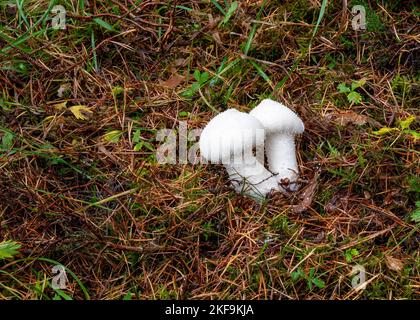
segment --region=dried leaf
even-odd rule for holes
[[[187,62],[187,59],[179,58],[174,61],[174,65],[178,67],[183,66],[185,66]]]
[[[161,85],[172,89],[176,87],[183,82],[184,78],[184,77],[178,74],[174,74],[167,80],[160,83]]]
[[[215,31],[217,32],[213,32],[212,35],[214,40],[219,44],[223,44],[223,43],[220,37],[219,32]]]
[[[76,118],[76,119],[85,120],[87,119],[85,115],[82,114],[82,110],[84,112],[93,113],[93,111],[91,111],[89,107],[82,105],[77,105],[69,108],[70,110]]]
[[[349,199],[348,193],[344,190],[342,190],[333,195],[333,196],[328,202],[325,206],[325,210],[329,213],[331,213],[341,209],[343,210],[347,210]]]
[[[368,122],[368,117],[363,115],[358,114],[352,111],[342,111],[344,112],[339,112],[331,113],[327,115],[326,116],[327,119],[336,123],[344,126],[350,124],[362,125]]]
[[[318,178],[319,174],[316,174],[309,184],[300,196],[301,200],[302,200],[299,204],[292,206],[292,212],[295,213],[301,213],[303,212],[310,207],[313,201],[313,200],[318,182]]]
[[[403,269],[403,265],[404,266],[402,261],[395,258],[389,255],[385,255],[385,257],[386,263],[389,269],[395,271],[399,272],[400,271]]]

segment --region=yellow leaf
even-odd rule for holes
[[[399,131],[399,129],[398,128],[394,128],[384,127],[382,128],[377,131],[372,131],[373,134],[378,135],[383,135],[393,131]]]
[[[43,119],[45,120],[42,121],[46,122],[49,122],[53,120],[56,116],[57,115],[52,115],[54,116],[49,116]]]
[[[66,108],[67,102],[68,101],[64,101],[64,102],[53,105],[54,108],[58,110],[62,110]]]
[[[104,140],[111,142],[115,142],[114,143],[118,142],[120,137],[121,137],[122,133],[122,131],[118,130],[114,130],[109,132],[108,132],[103,136]]]
[[[94,113],[87,106],[81,105],[77,105],[69,108],[70,110],[76,118],[76,119],[85,120],[86,120],[86,116],[82,114],[82,111],[90,113]]]
[[[400,127],[404,130],[405,129],[409,128],[410,124],[417,118],[413,115],[412,115],[406,119],[399,122]]]

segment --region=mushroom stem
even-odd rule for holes
[[[229,178],[236,191],[239,193],[243,192],[257,199],[263,199],[267,193],[268,193],[272,190],[279,190],[278,183],[276,177],[270,172],[253,156],[250,156],[245,158],[242,163],[237,163],[225,164],[225,167],[229,175]]]
[[[276,174],[277,182],[287,178],[291,182],[295,182],[298,177],[298,166],[296,158],[294,135],[285,133],[280,133],[278,134],[272,134],[267,137],[266,146],[266,151],[268,164],[271,171]]]

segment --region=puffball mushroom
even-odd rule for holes
[[[256,199],[261,201],[272,190],[279,190],[278,184],[276,179],[253,154],[253,149],[261,147],[264,143],[264,139],[265,131],[263,125],[255,118],[246,113],[241,112],[235,109],[229,109],[214,117],[203,130],[201,134],[199,144],[201,156],[211,163],[222,163],[225,167],[229,175],[229,178],[237,193],[243,193]]]
[[[266,131],[266,140],[265,145],[268,165],[270,170],[275,174],[280,183],[286,179],[290,182],[289,189],[295,192],[298,187],[296,181],[299,174],[295,151],[295,135],[303,133],[304,129],[304,124],[297,114],[282,104],[270,99],[264,99],[261,103],[254,108],[249,114],[259,120],[263,125]]]

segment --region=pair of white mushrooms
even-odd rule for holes
[[[203,130],[200,137],[200,151],[203,158],[211,163],[223,163],[229,175],[229,179],[238,193],[243,193],[258,200],[263,200],[267,194],[273,190],[278,191],[285,191],[283,186],[289,182],[288,189],[292,191],[297,191],[298,166],[296,159],[294,137],[304,131],[304,125],[301,119],[291,110],[282,104],[266,98],[248,114],[234,109],[229,109],[219,114],[211,120]],[[264,151],[260,157],[254,156],[254,148],[258,156],[258,151],[264,150],[264,145],[269,169],[264,168]]]

